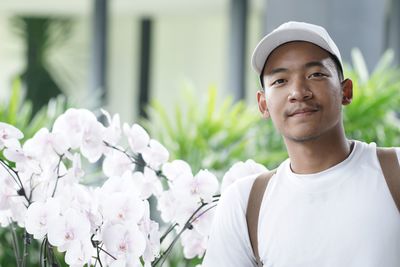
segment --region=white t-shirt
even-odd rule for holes
[[[260,211],[258,233],[259,251],[260,257],[265,267],[400,267],[400,215],[388,188],[377,158],[375,145],[356,141],[352,154],[342,162],[324,171],[315,174],[301,175],[293,173],[290,168],[290,161],[286,160],[279,166],[276,174],[271,179],[264,195]],[[220,200],[214,220],[207,250],[202,267],[241,267],[256,266],[249,239],[245,215],[250,189],[257,175],[238,180],[226,190]],[[400,159],[400,148],[396,148],[398,159]]]

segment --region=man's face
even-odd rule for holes
[[[340,81],[335,64],[326,51],[310,42],[297,41],[284,44],[275,49],[270,55],[266,63],[263,74],[265,92],[260,91],[257,95],[260,110],[265,117],[270,117],[278,131],[283,135],[285,139],[300,142],[316,139],[322,135],[336,132],[342,130],[341,113],[341,105],[351,103],[352,89],[352,84],[350,80]]]

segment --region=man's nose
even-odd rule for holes
[[[290,91],[288,97],[289,101],[292,102],[301,101],[305,101],[312,98],[313,96],[312,92],[308,86],[306,81],[301,78],[297,78],[292,81],[292,83],[290,87]]]

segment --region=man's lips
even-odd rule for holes
[[[309,115],[318,111],[320,110],[318,108],[314,108],[308,107],[306,108],[302,108],[296,109],[292,111],[288,112],[288,116],[290,117],[299,116],[304,116]]]

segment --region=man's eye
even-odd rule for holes
[[[282,84],[286,81],[283,79],[278,79],[274,81],[271,85],[277,85]]]
[[[309,74],[309,78],[310,78],[317,77],[315,78],[325,77],[326,75],[322,73],[318,72],[314,73],[313,72],[310,76]]]

